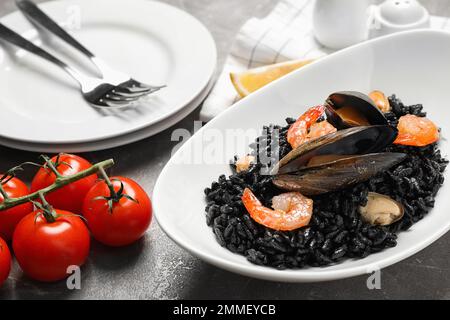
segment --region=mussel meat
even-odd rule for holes
[[[354,91],[343,91],[331,94],[327,99],[325,103],[327,119],[328,122],[338,129],[348,128],[357,126],[380,125],[387,125],[388,122],[383,113],[375,104],[373,100],[368,96],[362,93]]]
[[[364,221],[373,225],[379,225],[384,226],[392,224],[400,220],[403,216],[405,211],[404,206],[400,203],[385,195],[373,192],[369,192],[367,200],[368,200],[366,206],[360,206],[359,209],[361,216]]]
[[[389,100],[382,91],[377,90],[373,90],[368,95],[377,107],[381,111],[384,113],[390,112],[391,108]]]

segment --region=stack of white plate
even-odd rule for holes
[[[183,11],[162,3],[143,0],[65,0],[42,3],[41,8],[65,27],[89,49],[118,69],[145,83],[157,85],[166,84],[166,88],[144,99],[133,108],[110,110],[92,108],[83,99],[75,82],[61,69],[33,55],[0,42],[0,144],[19,149],[42,152],[81,152],[105,149],[130,143],[150,136],[165,130],[185,117],[197,107],[209,91],[216,66],[216,49],[214,41],[207,29],[196,19]],[[58,41],[42,39],[19,11],[3,17],[0,21],[47,50],[56,52],[50,48],[57,47],[59,56],[70,62],[92,69],[88,61]]]

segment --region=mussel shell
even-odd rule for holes
[[[397,135],[398,131],[395,127],[385,125],[377,126],[354,127],[342,130],[323,136],[319,138],[303,144],[289,153],[283,158],[279,162],[272,171],[272,174],[288,173],[296,171],[305,166],[312,157],[320,155],[355,155],[379,152],[394,141]]]
[[[331,94],[325,102],[326,109],[327,121],[329,122],[338,129],[342,129],[352,127],[357,125],[344,121],[335,111],[345,106],[350,107],[357,113],[359,113],[367,120],[369,125],[387,125],[388,121],[384,115],[374,103],[370,97],[362,93],[354,91],[344,91]],[[357,124],[358,125],[368,125],[367,124]]]
[[[309,167],[287,174],[281,174],[274,177],[273,184],[282,189],[292,191],[297,191],[307,196],[317,195],[334,191],[345,188],[357,183],[365,181],[377,174],[386,170],[399,163],[406,158],[406,154],[400,153],[388,153],[377,153],[353,156],[317,166]]]

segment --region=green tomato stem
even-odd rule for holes
[[[45,160],[46,164],[51,171],[55,174],[57,180],[59,180],[64,177],[60,174],[55,166],[55,165],[48,156],[44,155],[40,156]]]
[[[52,223],[55,222],[57,217],[55,212],[52,206],[46,200],[43,192],[39,191],[38,194],[39,197],[42,203],[42,207],[43,207],[42,213],[44,217],[47,221],[48,223]]]
[[[108,168],[114,165],[114,159],[110,159],[98,163],[85,170],[69,176],[61,176],[55,180],[53,184],[43,189],[22,197],[14,198],[4,197],[4,202],[0,203],[0,211],[2,211],[28,202],[36,199],[40,197],[40,194],[45,195],[49,193],[59,189],[67,185],[99,172],[102,173]]]
[[[102,168],[100,168],[99,171],[100,174],[105,181],[110,191],[110,196],[112,199],[116,199],[117,197],[117,193],[116,193],[113,185],[109,177],[106,173],[104,169]]]
[[[10,198],[4,189],[2,184],[0,181],[0,193],[3,197],[5,202],[6,201],[9,199],[10,199]]]

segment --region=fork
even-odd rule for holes
[[[114,84],[120,88],[125,88],[117,93],[123,98],[132,99],[143,94],[151,94],[165,87],[166,86],[151,86],[138,81],[123,73],[112,68],[105,62],[90,51],[61,27],[35,4],[28,0],[16,0],[17,6],[28,19],[57,36],[88,57],[101,73],[105,82]]]
[[[100,108],[121,107],[126,107],[131,106],[133,102],[143,95],[148,93],[146,91],[136,92],[129,96],[130,90],[120,86],[122,80],[118,80],[111,83],[105,82],[101,79],[96,78],[84,75],[76,69],[68,65],[48,52],[37,46],[14,31],[0,23],[0,39],[1,39],[51,62],[62,68],[78,82],[80,86],[82,94],[85,100],[94,107]]]

